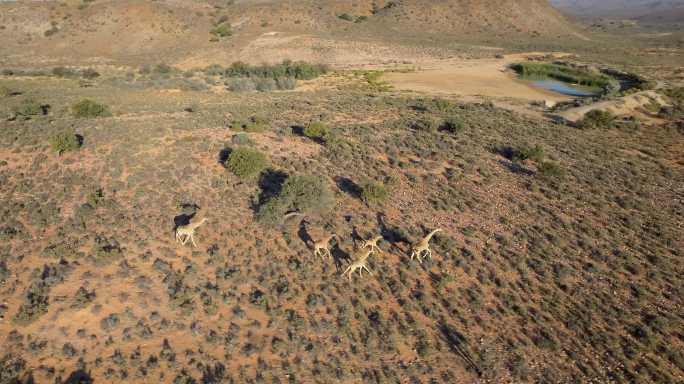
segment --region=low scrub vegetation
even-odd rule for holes
[[[85,99],[77,103],[72,106],[72,111],[75,117],[82,118],[86,118],[107,117],[111,116],[109,109],[106,105],[99,103],[89,99]]]
[[[85,79],[94,79],[100,76],[99,72],[91,68],[81,69],[76,69],[65,67],[54,67],[52,70],[52,75],[60,77],[74,78],[81,77]]]
[[[563,170],[558,164],[548,161],[542,161],[538,164],[537,169],[539,175],[545,178],[562,178],[564,174]]]
[[[233,130],[246,132],[250,133],[255,132],[261,132],[265,131],[268,127],[268,121],[260,116],[253,116],[246,120],[236,120],[231,123],[230,128]]]
[[[49,108],[49,106],[40,103],[32,99],[27,99],[22,101],[19,105],[12,109],[15,115],[24,119],[29,119],[33,117],[42,115],[46,115]]]
[[[233,33],[231,24],[227,22],[222,22],[214,27],[211,31],[211,34],[218,38],[230,37]]]
[[[52,150],[60,155],[65,152],[78,150],[82,145],[82,141],[81,137],[73,132],[62,132],[50,137],[49,142],[50,146]]]
[[[545,152],[542,146],[538,145],[532,146],[525,146],[518,148],[512,148],[508,147],[502,151],[506,157],[519,166],[522,165],[526,162],[530,162],[536,165],[538,175],[543,178],[550,179],[554,179],[562,178],[564,171],[558,164],[545,160]]]
[[[226,167],[235,175],[242,179],[252,179],[259,175],[262,171],[268,167],[269,163],[268,158],[264,154],[257,150],[246,147],[240,147],[231,152],[226,163]]]

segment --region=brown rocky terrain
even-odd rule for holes
[[[684,224],[684,51],[678,30],[599,29],[570,22],[544,1],[408,0],[381,1],[245,0],[198,1],[68,0],[0,2],[0,384],[58,383],[270,383],[471,383],[475,384],[684,383],[684,273],[682,228]],[[515,71],[515,63],[576,74],[563,84],[572,88],[583,79],[617,86],[581,98],[542,88]],[[342,274],[362,254],[362,241],[382,236],[362,276]],[[197,247],[176,241],[175,230],[206,217],[194,235]],[[435,228],[442,229],[429,242],[433,257],[413,258],[411,248]],[[332,234],[329,258],[314,255],[314,243]]]

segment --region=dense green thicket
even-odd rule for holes
[[[293,78],[299,80],[309,80],[320,76],[328,72],[328,67],[321,64],[313,64],[301,61],[295,62],[287,60],[279,64],[274,64],[252,65],[239,61],[234,63],[229,67],[224,69],[217,65],[212,65],[206,69],[214,73],[218,73],[228,77],[268,78],[272,79],[287,78]]]
[[[619,83],[614,79],[599,73],[592,73],[579,69],[558,64],[546,63],[527,62],[514,64],[510,67],[523,77],[530,78],[550,78],[569,83],[590,87],[602,88],[605,92],[611,92],[619,89]]]
[[[283,216],[289,212],[298,212],[304,214],[313,215],[325,213],[332,209],[335,200],[334,195],[328,183],[323,177],[317,176],[303,175],[305,176],[291,176],[285,181],[279,194],[269,200],[258,209],[257,213],[257,217],[259,221],[265,224],[273,224],[278,222]]]
[[[241,147],[232,151],[227,161],[226,166],[229,170],[241,179],[250,179],[260,174],[269,164],[268,158],[262,153],[254,149],[245,147]]]

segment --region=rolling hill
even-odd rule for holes
[[[437,39],[461,42],[473,41],[480,38],[495,39],[501,44],[512,38],[557,38],[574,35],[575,29],[559,12],[543,0],[513,1],[437,0],[428,3],[415,0],[389,1],[286,1],[262,0],[185,2],[170,0],[152,2],[129,0],[115,1],[98,0],[88,2],[0,3],[0,34],[5,60],[38,56],[47,63],[53,64],[68,59],[99,63],[150,61],[188,62],[197,57],[208,60],[214,56],[219,62],[240,55],[246,60],[275,61],[291,56],[316,59],[314,50],[321,47],[336,51],[334,55],[319,54],[321,60],[339,59],[346,52],[354,53],[357,49],[352,42],[370,42],[387,47],[390,40],[404,46],[407,41],[423,44]],[[230,24],[231,36],[216,39],[211,32],[220,24]],[[271,57],[242,55],[243,49],[272,49]],[[287,39],[286,50],[279,47],[280,39]],[[303,49],[290,51],[295,45]]]

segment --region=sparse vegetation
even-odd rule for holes
[[[0,101],[0,211],[0,382],[73,383],[472,383],[679,383],[684,362],[681,315],[675,310],[683,307],[681,218],[684,177],[681,160],[681,89],[659,89],[620,100],[622,94],[600,96],[602,109],[619,112],[610,130],[578,129],[555,114],[573,119],[599,100],[590,96],[550,107],[552,97],[496,73],[517,51],[568,51],[566,66],[594,72],[613,67],[624,87],[633,87],[626,70],[647,74],[661,86],[676,85],[682,74],[678,33],[665,37],[657,26],[619,28],[631,41],[613,48],[607,32],[549,27],[548,20],[534,21],[546,6],[543,2],[426,1],[376,1],[371,26],[336,20],[344,5],[309,7],[296,1],[268,1],[253,7],[243,1],[221,0],[198,6],[185,1],[95,2],[79,13],[71,2],[4,3],[1,23],[7,24],[0,89],[10,90]],[[295,63],[191,69],[192,64],[241,60],[272,63],[275,57],[319,57],[341,69],[315,81],[296,80]],[[116,116],[98,119],[77,118],[71,106],[85,98],[105,104]],[[473,84],[497,78],[496,91],[520,90],[537,98],[491,97]],[[363,274],[342,275],[364,252],[364,240],[378,241]],[[208,30],[232,19],[236,38],[210,45]],[[411,248],[435,229],[442,229],[430,241],[431,257],[411,260]],[[191,242],[177,242],[174,231],[199,221]],[[63,29],[51,38],[42,37],[47,15]],[[352,63],[362,63],[387,72],[353,71]],[[25,116],[15,113],[28,98],[37,101]],[[397,85],[398,91],[377,92],[384,79]],[[239,95],[224,90],[235,85],[254,92]],[[39,10],[44,15],[23,26],[18,24]],[[361,6],[345,4],[348,13],[367,12]],[[103,75],[84,75],[88,62]],[[325,255],[313,250],[330,237]],[[296,81],[304,85],[292,92],[269,92],[292,87]],[[559,58],[532,55],[530,59],[553,62]],[[467,2],[468,16],[452,11]]]
[[[32,99],[25,99],[13,110],[16,115],[24,119],[29,119],[33,117],[47,114],[49,106],[41,104],[36,101]]]
[[[253,116],[246,120],[237,120],[232,122],[230,126],[232,130],[248,132],[262,132],[268,129],[268,122],[265,118],[258,116]]]

